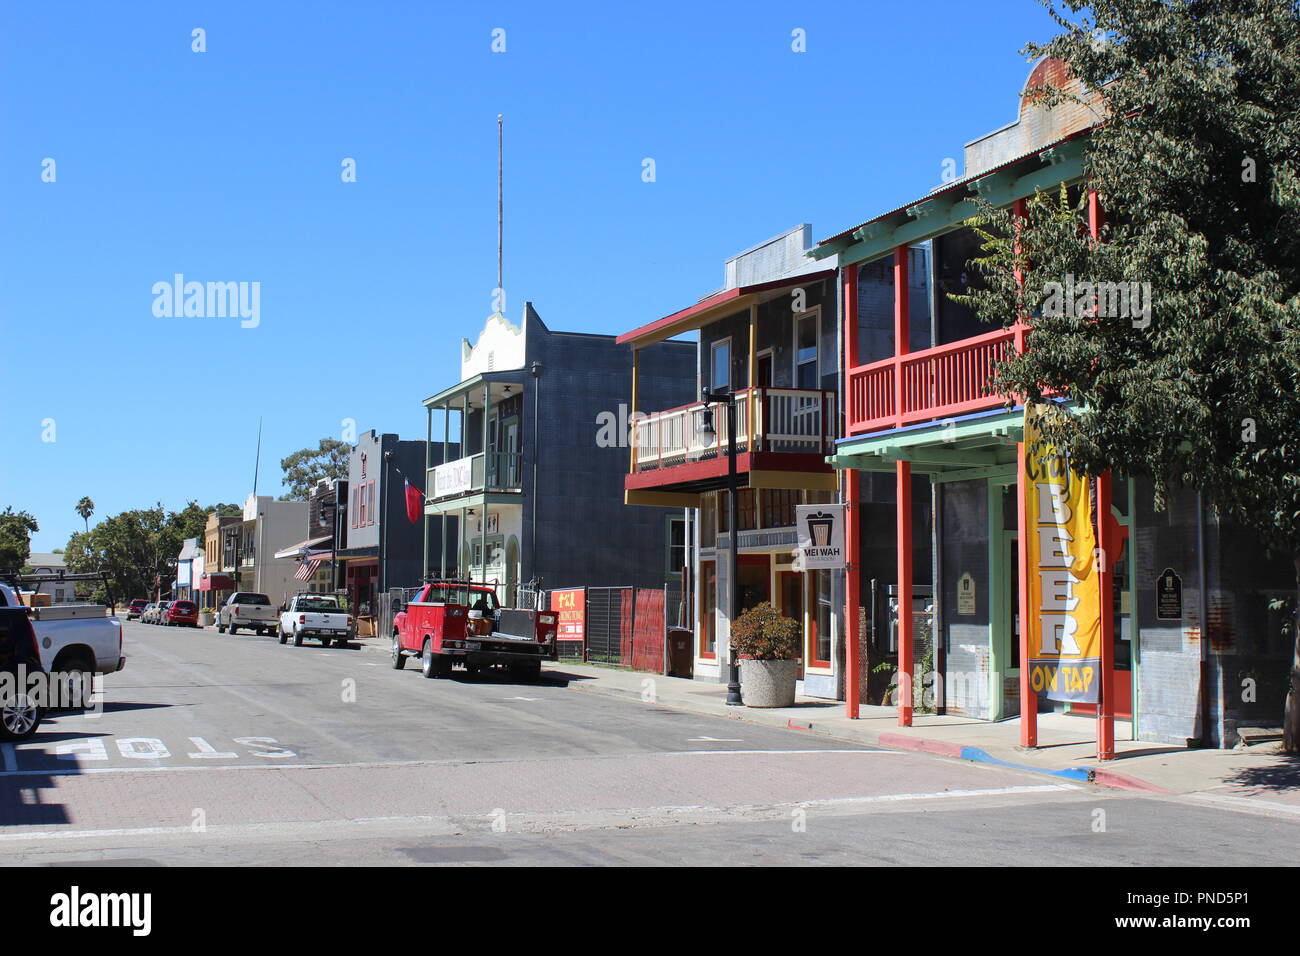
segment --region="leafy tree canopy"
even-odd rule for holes
[[[281,460],[281,466],[284,473],[283,483],[289,487],[289,491],[282,496],[282,500],[306,501],[312,488],[321,478],[346,479],[352,446],[346,442],[322,437],[317,448],[305,448],[295,452]]]
[[[40,530],[35,517],[26,511],[15,512],[9,505],[0,516],[0,568],[21,570],[26,564],[31,552],[30,543],[30,535]]]

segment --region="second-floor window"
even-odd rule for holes
[[[710,386],[715,390],[728,390],[731,385],[730,379],[731,359],[731,339],[727,338],[713,343],[711,347],[711,367]]]
[[[813,311],[797,316],[795,324],[795,359],[794,380],[796,387],[803,389],[820,389],[820,374],[818,356],[819,312]]]

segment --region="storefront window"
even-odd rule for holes
[[[810,616],[811,632],[809,636],[809,649],[810,663],[820,666],[830,666],[831,661],[832,629],[831,571],[827,570],[808,571],[812,579],[811,588],[815,597]]]
[[[716,632],[717,586],[716,562],[701,562],[700,569],[702,593],[700,631],[700,652],[702,657],[713,659],[716,655]]]

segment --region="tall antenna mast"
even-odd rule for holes
[[[498,254],[497,285],[498,295],[502,295],[503,285],[503,115],[498,113]]]
[[[255,470],[253,488],[253,495],[255,499],[257,492],[258,476],[260,465],[260,445],[262,433],[262,418],[259,417],[258,433],[255,460]]]

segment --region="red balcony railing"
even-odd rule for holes
[[[849,434],[890,428],[997,407],[1005,400],[991,390],[990,381],[996,364],[1023,348],[1025,327],[1018,324],[1008,329],[1002,329],[942,346],[890,358],[851,369],[847,376],[846,428]]]
[[[835,428],[835,404],[833,391],[760,387],[737,390],[737,447],[740,452],[782,452],[824,455],[831,453]],[[725,406],[713,406],[713,433],[704,430],[705,406],[700,402],[674,409],[654,413],[635,420],[632,426],[633,459],[635,472],[661,469],[681,464],[717,458],[726,453],[728,438]]]

